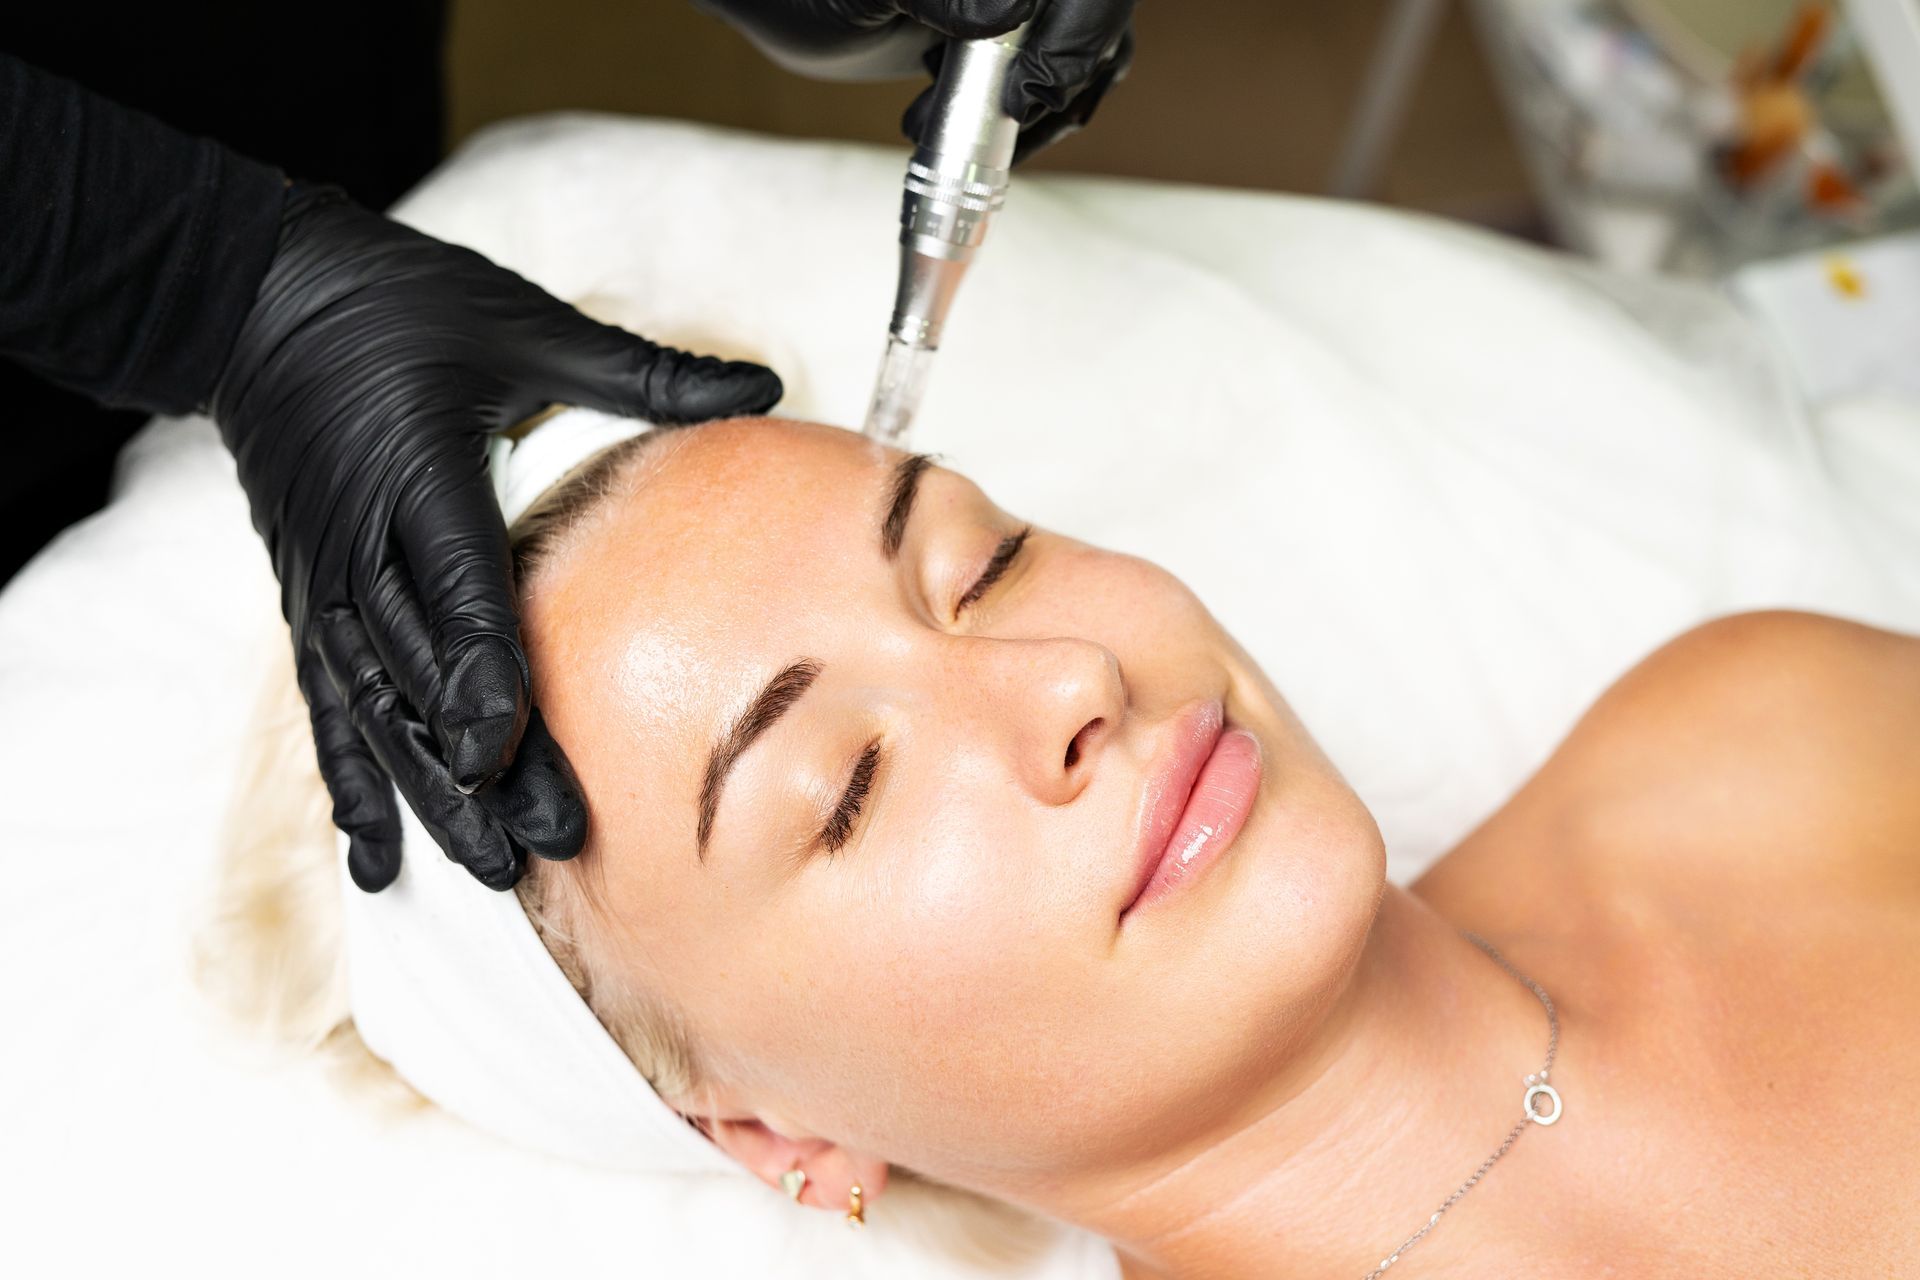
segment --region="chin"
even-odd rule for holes
[[[1219,974],[1216,1008],[1223,1026],[1239,1030],[1238,1053],[1262,1075],[1270,1075],[1310,1038],[1347,984],[1372,927],[1386,883],[1386,850],[1376,821],[1351,790],[1329,770],[1311,779],[1262,793],[1260,810],[1242,834],[1231,875],[1222,877],[1215,909],[1217,936],[1206,960]]]
[[[1337,810],[1322,808],[1310,819],[1271,812],[1242,832],[1232,867],[1188,903],[1144,977],[1152,1033],[1138,1036],[1139,1043],[1180,1046],[1178,1053],[1144,1053],[1133,1059],[1143,1072],[1131,1095],[1134,1109],[1110,1117],[1120,1156],[1176,1145],[1209,1128],[1242,1123],[1270,1104],[1273,1085],[1312,1042],[1349,981],[1373,922],[1386,881],[1384,844],[1370,813],[1350,794]]]

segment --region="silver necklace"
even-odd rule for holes
[[[1407,1239],[1363,1279],[1376,1280],[1435,1227],[1444,1213],[1477,1184],[1496,1162],[1505,1155],[1525,1130],[1532,1124],[1551,1125],[1563,1114],[1560,1096],[1547,1080],[1556,1055],[1559,1028],[1554,1002],[1542,987],[1518,971],[1491,945],[1477,935],[1468,932],[1463,935],[1477,945],[1498,965],[1537,996],[1547,1012],[1550,1034],[1545,1063],[1540,1071],[1524,1077],[1527,1086],[1523,1102],[1524,1115],[1499,1146],[1460,1187],[1451,1194],[1430,1217],[1425,1225]],[[1545,1099],[1551,1109],[1544,1111],[1535,1110],[1539,1099]]]

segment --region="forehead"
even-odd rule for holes
[[[629,807],[667,816],[692,839],[694,797],[707,752],[726,721],[776,669],[815,650],[864,611],[859,595],[882,579],[879,528],[889,475],[901,454],[846,431],[806,423],[717,423],[662,442],[640,461],[639,481],[594,514],[578,539],[538,574],[523,608],[523,626],[541,711],[576,767],[595,813],[596,835]]]

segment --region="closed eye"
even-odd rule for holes
[[[1032,532],[1032,526],[1026,526],[1001,541],[980,577],[963,595],[955,606],[956,617],[985,595],[1014,563]]]
[[[856,764],[847,786],[818,837],[818,843],[831,854],[841,849],[850,839],[871,790],[880,761],[880,743],[875,741],[867,745]]]

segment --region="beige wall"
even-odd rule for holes
[[[1296,191],[1323,188],[1388,0],[1142,0],[1137,19],[1138,48],[1132,76],[1109,97],[1091,128],[1039,158],[1034,166]],[[455,0],[449,64],[453,140],[491,121],[538,111],[579,108],[694,119],[784,134],[899,142],[898,117],[918,89],[907,84],[847,85],[814,83],[778,70],[724,25],[675,0]],[[1399,203],[1499,221],[1512,220],[1527,208],[1525,180],[1462,5],[1454,7],[1418,89],[1410,121],[1389,169],[1384,196]]]

